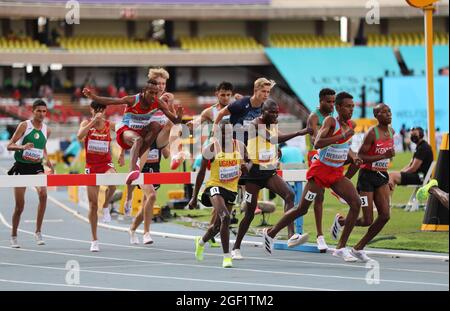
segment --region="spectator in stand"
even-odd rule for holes
[[[82,147],[76,136],[77,135],[72,135],[71,138],[71,142],[69,146],[64,150],[63,159],[63,160],[67,167],[71,167],[74,158],[76,158],[79,154],[82,148]]]
[[[24,104],[21,93],[19,89],[15,89],[12,95],[13,99],[19,102],[18,106],[21,107],[23,107]]]
[[[107,92],[109,97],[117,97],[118,92],[116,87],[111,83],[110,83],[107,88]]]
[[[71,98],[72,103],[76,102],[80,102],[78,101],[80,100],[82,96],[81,89],[80,87],[76,87],[74,91]]]
[[[122,98],[126,96],[128,96],[128,95],[124,87],[120,87],[119,90],[118,94],[117,95],[118,98]]]

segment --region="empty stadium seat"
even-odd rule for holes
[[[136,52],[159,51],[164,51],[168,50],[168,46],[152,40],[146,40],[132,39],[122,36],[75,36],[77,37],[64,38],[60,38],[59,41],[60,46],[70,51],[81,52],[106,52],[123,51]]]
[[[4,37],[0,37],[0,50],[4,51],[17,52],[22,52],[20,53],[29,52],[48,52],[48,47],[40,42],[29,37],[8,38]]]
[[[263,46],[257,42],[254,38],[236,35],[213,35],[209,36],[201,37],[197,38],[193,38],[185,36],[180,37],[181,48],[184,50],[220,50],[224,51],[229,50],[252,50],[256,51],[263,50]]]
[[[311,34],[271,34],[270,37],[270,46],[274,47],[283,48],[301,48],[340,47],[348,47],[353,45],[351,43],[341,42],[339,35],[333,35],[319,36]]]
[[[396,33],[387,35],[375,34],[369,34],[367,38],[367,46],[389,46],[394,47],[405,46],[409,46],[424,45],[424,32],[409,32],[407,33]],[[438,32],[434,34],[434,45],[448,45],[449,41],[448,33],[442,32]]]

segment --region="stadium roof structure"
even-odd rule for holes
[[[365,17],[374,3],[379,4],[382,17],[407,17],[422,16],[421,11],[411,7],[403,0],[378,0],[374,1],[362,0],[234,0],[121,0],[79,0],[80,6],[80,15],[82,19],[118,19],[123,18],[141,20],[156,19],[179,20],[252,20],[302,19],[332,18],[337,16],[356,17]],[[67,12],[66,5],[68,1],[62,0],[0,0],[0,17],[17,18],[29,18],[42,16],[57,19],[64,19]],[[449,16],[449,0],[440,0],[436,5],[436,15],[443,16]],[[124,10],[130,12],[131,9],[132,14],[124,14]]]

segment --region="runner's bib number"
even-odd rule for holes
[[[153,149],[148,153],[147,162],[148,163],[158,163],[159,161],[159,150],[157,149]]]
[[[220,167],[219,169],[219,173],[220,181],[225,182],[230,181],[238,177],[239,175],[239,167],[237,166],[233,166],[231,167]]]
[[[130,119],[129,126],[130,128],[136,130],[140,130],[142,129],[150,123],[150,120],[147,118],[139,118],[135,116]]]
[[[346,161],[347,159],[348,151],[350,151],[346,148],[344,149],[340,149],[332,147],[328,147],[324,157],[324,160],[335,163],[342,163]]]
[[[389,165],[390,161],[389,159],[384,159],[372,163],[372,169],[376,170],[385,171],[387,170]]]
[[[35,162],[39,162],[41,161],[43,157],[44,151],[43,149],[31,148],[32,149],[25,150],[23,151],[22,158],[25,160]]]
[[[95,140],[90,139],[88,142],[88,144],[87,148],[89,153],[107,154],[109,151],[109,141],[105,141]]]

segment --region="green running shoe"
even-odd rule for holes
[[[198,261],[203,261],[204,259],[203,252],[204,254],[204,246],[202,246],[201,247],[200,242],[202,238],[203,237],[196,237],[195,240],[195,256]]]
[[[211,248],[220,248],[221,246],[221,244],[217,242],[213,237],[212,239],[208,241],[209,244]]]
[[[431,179],[428,184],[420,188],[419,189],[416,194],[416,197],[418,200],[423,202],[427,200],[429,196],[429,190],[431,187],[438,186],[438,181],[435,179]]]
[[[223,262],[223,268],[232,268],[233,266],[232,262],[232,258],[230,257],[224,257]]]

